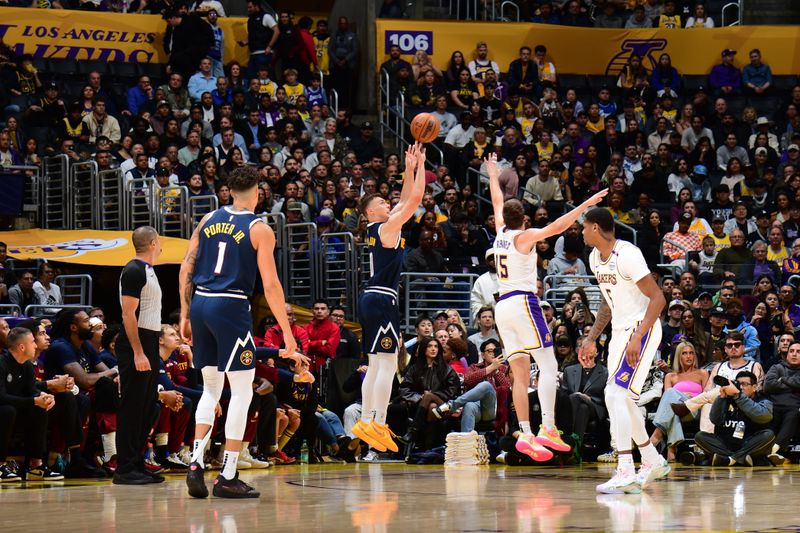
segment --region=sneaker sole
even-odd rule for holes
[[[533,438],[537,443],[541,445],[556,451],[563,452],[568,452],[573,449],[568,445],[566,443],[553,441],[545,437],[541,437],[537,436]]]
[[[640,484],[642,489],[643,489],[651,483],[658,480],[665,478],[668,476],[672,469],[670,465],[665,465],[652,470],[650,475],[645,479],[640,480]]]
[[[544,449],[537,449],[523,440],[519,440],[516,442],[515,449],[519,452],[528,456],[536,462],[543,462],[552,459],[553,454],[550,450]]]
[[[389,439],[388,441],[382,440],[383,439],[376,441],[378,442],[384,447],[384,451],[398,452],[400,450],[399,449],[396,443],[390,438],[392,437],[388,437]]]
[[[209,494],[208,488],[205,483],[204,478],[204,473],[203,469],[192,470],[191,467],[187,473],[186,484],[188,489],[189,495],[195,498],[207,498]]]
[[[352,430],[354,435],[362,441],[366,442],[369,446],[375,449],[380,452],[384,452],[388,449],[381,442],[377,440],[371,435],[367,433],[361,428],[357,426],[353,426]]]
[[[623,487],[610,488],[606,489],[601,489],[600,486],[595,487],[597,492],[603,494],[640,494],[642,491],[642,487],[637,483],[633,483]]]
[[[251,491],[243,494],[237,493],[226,493],[221,490],[217,491],[216,486],[213,491],[213,496],[217,498],[230,499],[255,499],[260,497],[260,492],[256,491]]]

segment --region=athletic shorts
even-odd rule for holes
[[[363,330],[363,350],[365,354],[388,353],[396,353],[398,349],[400,322],[399,310],[396,298],[387,294],[375,292],[364,292],[361,296],[359,302],[359,320]]]
[[[495,307],[495,317],[496,327],[504,345],[504,352],[509,355],[508,360],[523,356],[529,356],[533,351],[553,346],[552,336],[548,328],[539,304],[538,298],[534,293],[522,291],[512,291],[500,297]]]
[[[219,371],[224,372],[254,369],[255,363],[255,347],[252,335],[252,320],[249,301],[246,296],[223,293],[211,293],[199,290],[195,293],[190,310],[190,319],[192,328],[194,361],[195,367],[201,369],[208,366],[216,366]]]
[[[615,384],[625,389],[629,390],[633,399],[638,399],[654,359],[662,337],[661,323],[657,320],[654,325],[642,338],[640,347],[640,358],[635,368],[628,365],[625,355],[630,338],[637,329],[638,325],[625,329],[613,329],[609,346],[608,359],[609,378],[608,384]]]

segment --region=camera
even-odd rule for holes
[[[717,375],[713,379],[714,384],[723,387],[733,384],[737,389],[740,389],[740,384],[736,381],[732,381],[722,376]]]

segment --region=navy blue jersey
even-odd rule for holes
[[[394,247],[385,247],[381,242],[379,230],[384,223],[369,223],[367,230],[367,243],[369,247],[370,259],[370,278],[367,283],[367,288],[378,287],[390,289],[396,293],[398,289],[401,273],[403,269],[405,250],[405,240],[398,236],[398,244]]]
[[[217,292],[226,292],[243,293],[249,296],[253,291],[258,271],[256,252],[250,240],[250,227],[262,220],[250,211],[235,211],[228,205],[213,212],[199,232],[199,246],[195,267],[193,282],[199,289]]]

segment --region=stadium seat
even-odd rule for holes
[[[95,71],[100,73],[101,75],[105,75],[109,73],[109,63],[102,61],[82,61],[78,63],[78,72],[83,75],[87,75],[90,73]]]
[[[773,75],[772,85],[775,90],[780,92],[785,93],[791,90],[794,86],[798,84],[798,77],[794,75]]]
[[[138,63],[137,66],[139,75],[145,75],[150,76],[153,86],[157,86],[159,82],[165,78],[165,74],[163,65],[155,63]]]
[[[682,75],[682,83],[684,91],[689,95],[694,94],[701,86],[706,87],[707,85],[707,75]]]
[[[605,86],[609,88],[614,95],[617,91],[617,76],[595,75],[588,75],[587,79],[591,95],[594,97],[601,87]]]
[[[80,75],[76,68],[76,62],[60,59],[54,59],[49,61],[49,72],[53,73],[57,77],[62,80],[78,78]]]
[[[737,117],[740,117],[742,112],[748,103],[746,97],[742,96],[733,96],[729,97],[725,97],[728,105],[728,111]]]
[[[116,62],[110,63],[111,72],[115,77],[120,78],[138,78],[137,65],[134,63]]]
[[[579,75],[565,74],[558,76],[558,83],[561,89],[564,90],[568,88],[574,88],[579,93],[588,89],[587,80],[585,75]]]
[[[781,99],[776,97],[768,96],[762,96],[758,97],[750,96],[748,99],[749,104],[755,108],[759,116],[763,116],[772,117],[781,105]]]

